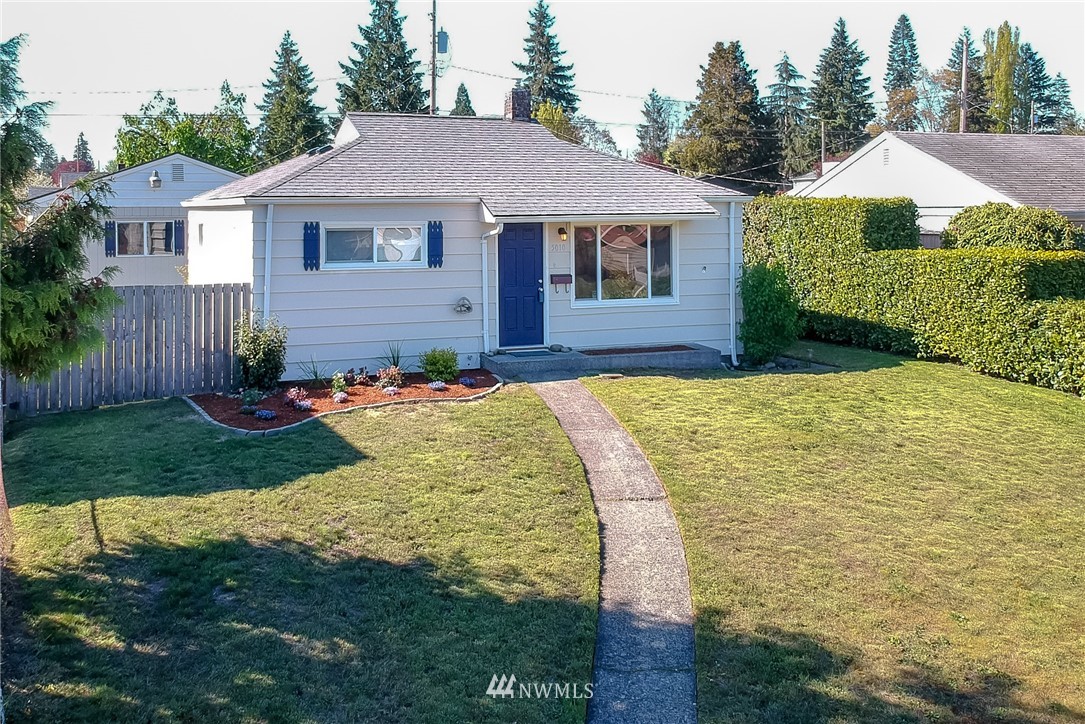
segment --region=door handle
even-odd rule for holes
[[[543,279],[538,280],[539,285],[538,292],[538,300],[541,304],[544,300],[544,292]]]

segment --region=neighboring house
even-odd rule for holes
[[[189,280],[192,284],[252,282],[255,307],[289,327],[288,378],[301,376],[300,364],[312,359],[332,370],[365,365],[372,370],[390,343],[401,342],[409,360],[432,346],[455,348],[464,367],[478,367],[481,355],[497,349],[540,348],[558,343],[577,349],[698,342],[729,354],[734,347],[734,264],[740,259],[741,204],[750,197],[567,143],[529,120],[530,97],[521,89],[510,94],[505,119],[364,113],[347,114],[333,144],[186,201],[191,234]]]
[[[187,263],[187,245],[185,241],[185,210],[181,205],[182,200],[242,177],[237,174],[181,154],[173,154],[166,157],[104,175],[114,193],[106,202],[113,208],[111,217],[106,223],[105,241],[94,241],[87,244],[88,269],[93,274],[108,266],[119,266],[120,272],[113,280],[113,285],[167,285],[185,283],[181,272]],[[69,192],[63,187],[28,200],[41,211],[52,204],[60,194]]]
[[[919,223],[925,246],[935,246],[949,219],[964,207],[994,202],[1052,208],[1079,224],[1085,224],[1085,136],[1007,134],[884,132],[844,162],[809,185],[791,191],[793,195],[816,198],[847,196],[881,197],[908,196],[919,206]]]

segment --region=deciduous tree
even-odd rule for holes
[[[1005,133],[1027,129],[1016,128],[1015,115],[1017,108],[1017,87],[1018,65],[1020,61],[1020,37],[1019,30],[1010,26],[1009,22],[1003,22],[997,30],[987,30],[984,36],[984,77],[987,83],[990,102],[988,113],[992,119],[992,131],[996,133]]]

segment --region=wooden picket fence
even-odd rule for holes
[[[31,416],[47,412],[88,409],[99,406],[229,389],[234,376],[233,337],[234,322],[251,309],[251,289],[249,284],[139,286],[115,287],[122,301],[103,325],[104,344],[89,354],[80,362],[64,366],[47,381],[24,383],[9,375],[5,378],[4,399],[10,417]]]

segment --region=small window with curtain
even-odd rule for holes
[[[323,229],[323,265],[329,268],[363,268],[369,266],[423,266],[424,235],[422,226],[332,227]]]
[[[673,272],[675,256],[671,225],[629,224],[602,224],[602,225],[574,227],[574,242],[573,247],[576,301],[625,303],[658,299],[673,299]]]
[[[117,221],[116,225],[117,241],[117,256],[144,256],[168,254],[173,255],[174,233],[174,221],[129,221],[123,222]]]

